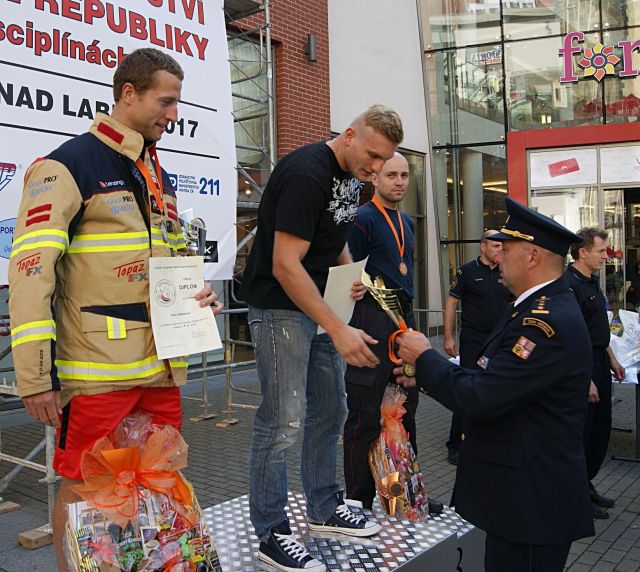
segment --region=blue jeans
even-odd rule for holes
[[[268,310],[250,307],[248,317],[256,358],[258,376],[261,386],[262,400],[255,417],[250,464],[250,518],[260,541],[265,540],[272,528],[288,520],[285,511],[288,496],[286,465],[286,453],[303,432],[301,463],[302,482],[307,501],[307,516],[313,522],[325,522],[334,513],[342,489],[336,481],[336,457],[337,443],[347,415],[343,362],[327,334],[316,335],[317,325],[302,312],[287,310]]]

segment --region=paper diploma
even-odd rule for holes
[[[351,296],[351,286],[354,281],[359,280],[368,260],[368,257],[360,261],[329,268],[329,272],[324,294],[324,300],[334,313],[347,325],[350,321],[354,310],[355,302]],[[325,333],[325,330],[320,326],[318,326],[317,334]]]
[[[159,359],[166,359],[200,353],[221,348],[222,344],[213,313],[210,307],[202,308],[194,297],[204,287],[204,265],[202,256],[191,256],[187,257],[153,257],[149,258],[150,298],[151,320],[157,354]]]

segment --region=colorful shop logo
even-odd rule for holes
[[[559,82],[566,83],[577,82],[580,78],[574,74],[574,56],[582,53],[582,58],[577,62],[580,67],[584,69],[583,78],[593,77],[599,82],[607,75],[615,75],[615,68],[621,61],[624,68],[617,73],[621,78],[638,76],[638,71],[634,66],[632,60],[633,52],[640,48],[640,40],[624,40],[619,42],[614,46],[606,46],[600,43],[595,44],[592,48],[584,48],[580,45],[584,42],[585,36],[584,32],[572,32],[563,38],[563,47],[558,50],[558,55],[563,57],[563,75]],[[616,46],[623,51],[622,52],[622,59],[613,53]]]
[[[604,46],[598,42],[592,49],[588,48],[584,50],[583,58],[578,61],[579,65],[584,68],[584,77],[594,76],[597,81],[601,81],[605,75],[612,75],[615,73],[614,66],[621,60],[617,56],[613,54],[614,46]]]
[[[16,164],[0,162],[0,191],[2,191],[9,183],[13,178],[16,172],[17,168]]]

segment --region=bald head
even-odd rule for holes
[[[482,235],[480,241],[482,242],[486,242],[490,237],[495,235],[498,234],[498,231],[494,229],[487,229]]]
[[[498,241],[490,240],[489,237],[498,234],[498,230],[489,229],[482,234],[480,241],[480,252],[481,261],[492,268],[501,262],[502,247],[502,243]]]
[[[403,155],[396,151],[391,159],[385,162],[378,173],[372,175],[371,181],[375,188],[375,193],[379,200],[386,208],[395,209],[405,196],[409,182],[409,166],[407,160]]]

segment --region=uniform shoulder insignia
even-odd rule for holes
[[[536,308],[532,309],[531,312],[533,314],[550,314],[549,310],[545,309],[545,305],[546,301],[550,299],[550,298],[546,296],[542,296],[536,300],[537,305]]]
[[[536,344],[527,338],[521,335],[513,347],[511,352],[521,359],[526,360],[528,359],[535,348]]]
[[[544,334],[549,338],[553,337],[555,334],[555,330],[548,323],[543,320],[539,318],[529,317],[524,317],[522,323],[523,326],[532,326],[541,329]]]
[[[449,289],[452,290],[457,286],[458,280],[459,278],[462,274],[462,269],[460,268],[459,267],[457,271],[450,283]]]

